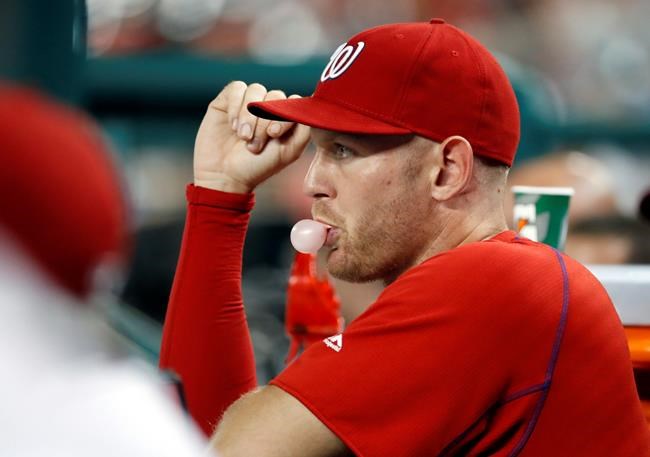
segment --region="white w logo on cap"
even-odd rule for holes
[[[346,71],[364,48],[365,44],[364,42],[358,42],[356,49],[346,43],[340,45],[332,55],[320,78],[321,82],[324,82],[329,79],[334,79],[338,77]]]

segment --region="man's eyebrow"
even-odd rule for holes
[[[348,146],[354,149],[367,149],[372,147],[372,143],[367,140],[367,135],[358,135],[339,132],[333,132],[317,139],[312,137],[313,144],[327,144],[331,145],[338,144],[345,146]]]
[[[363,135],[347,134],[338,134],[333,136],[330,140],[333,143],[350,143],[354,145],[364,146],[370,143],[367,138],[363,138]]]
[[[400,135],[375,135],[361,134],[341,133],[335,135],[329,140],[333,143],[342,142],[354,146],[377,151],[394,148],[409,142],[416,136],[412,134]]]

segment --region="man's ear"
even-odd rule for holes
[[[438,201],[445,201],[461,193],[469,184],[471,180],[474,160],[472,147],[468,140],[461,136],[453,136],[444,140],[439,146],[439,164],[431,178],[431,187],[432,197]]]

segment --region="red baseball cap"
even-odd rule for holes
[[[0,150],[3,154],[0,169],[0,228],[16,242],[35,264],[60,286],[77,297],[86,297],[92,290],[94,272],[107,260],[119,260],[127,254],[130,246],[128,231],[128,208],[117,170],[95,124],[82,113],[58,103],[34,90],[16,86],[0,84]]]
[[[511,166],[513,162],[520,136],[519,110],[512,86],[500,65],[485,47],[466,33],[440,19],[433,19],[428,23],[407,23],[383,25],[361,32],[339,47],[331,57],[312,96],[303,98],[251,103],[247,106],[251,113],[262,118],[296,122],[318,128],[346,133],[387,135],[413,133],[439,142],[453,135],[461,135],[470,142],[475,153]]]

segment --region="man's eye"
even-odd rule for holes
[[[353,151],[347,147],[339,144],[335,145],[334,153],[333,155],[338,159],[344,159],[349,157],[353,155]]]

